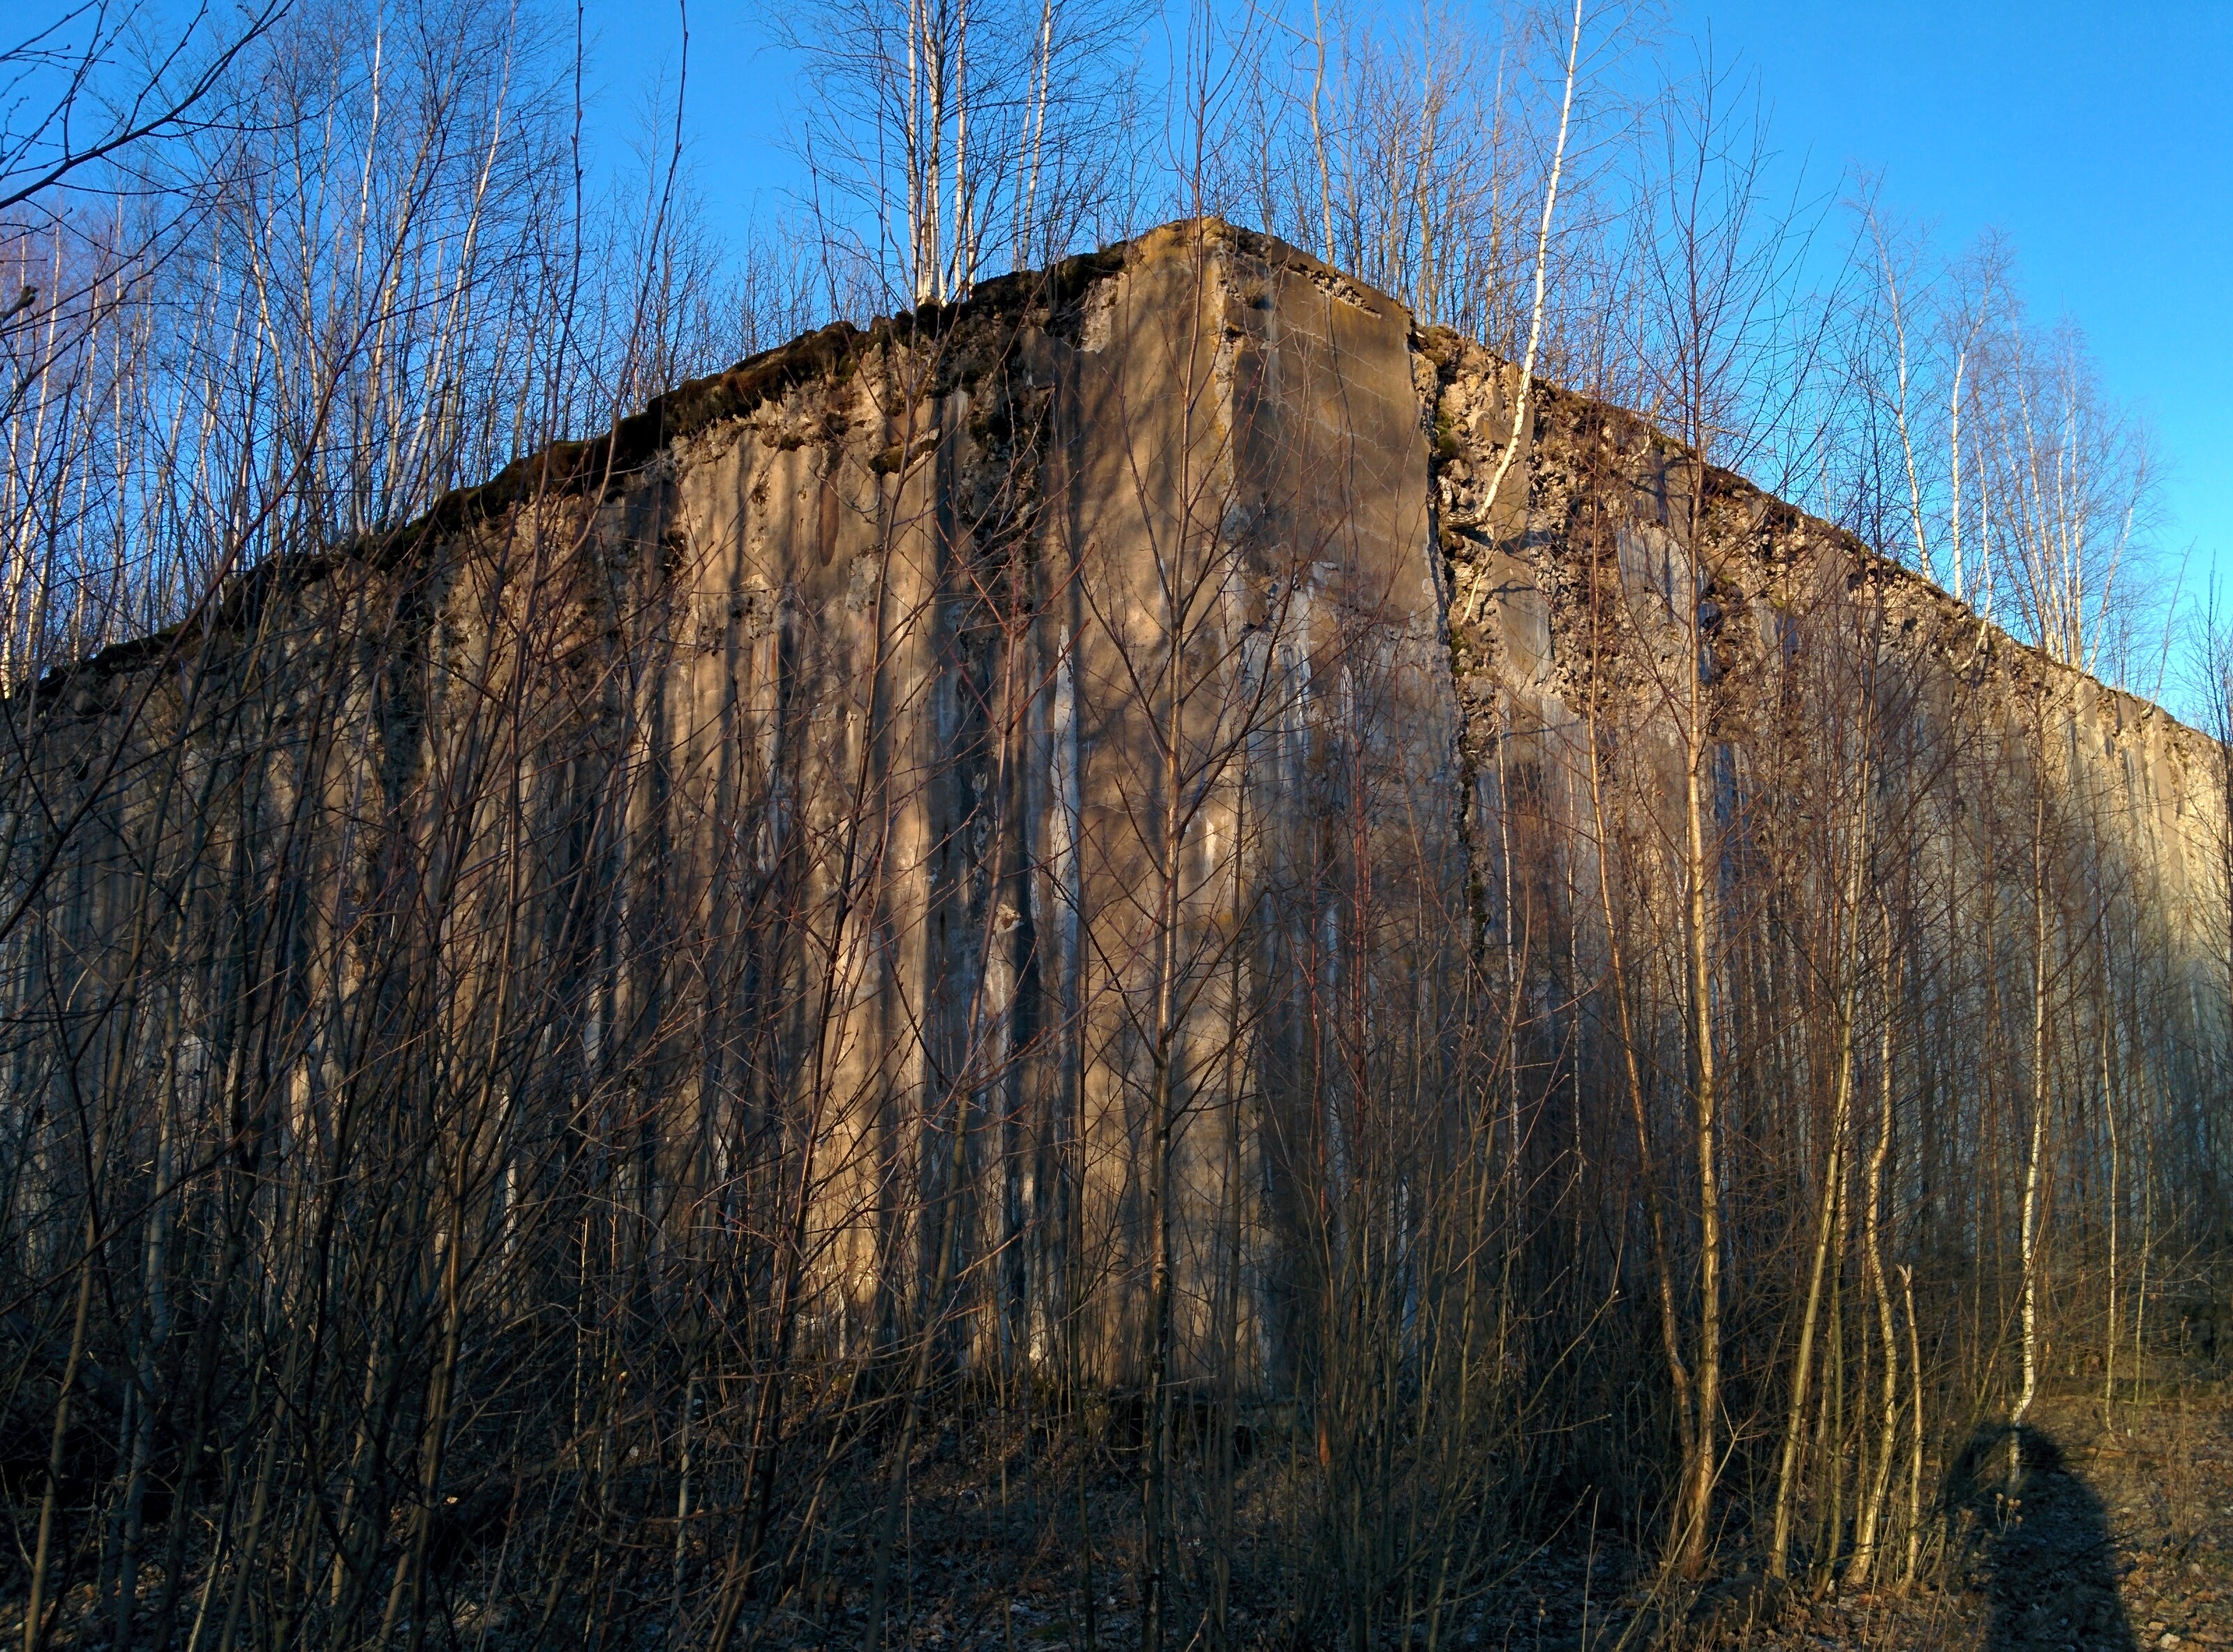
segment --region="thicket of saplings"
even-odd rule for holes
[[[1223,653],[1214,464],[1123,654],[1169,808],[1110,811],[1147,876],[1123,914],[1062,911],[1083,887],[996,785],[969,818],[973,938],[947,944],[934,991],[966,1006],[960,1042],[859,1063],[848,998],[905,876],[882,834],[904,781],[780,771],[731,796],[703,906],[663,906],[639,803],[657,778],[659,643],[566,511],[488,547],[430,647],[432,543],[381,536],[552,438],[592,434],[679,378],[782,340],[833,307],[891,309],[1201,208],[1263,224],[1516,359],[1630,407],[1966,595],[2059,665],[2144,671],[2145,448],[2090,378],[2075,335],[2029,325],[1994,249],[1937,266],[1867,198],[1815,224],[1774,214],[1761,138],[1710,74],[1624,95],[1648,44],[1585,10],[1401,36],[1331,13],[1194,16],[1162,126],[1113,16],[1081,8],[810,7],[791,42],[817,85],[814,210],[732,256],[700,235],[675,154],[602,195],[579,170],[578,47],[538,13],[469,3],[277,8],[133,77],[130,31],[95,32],[44,124],[2,151],[6,311],[0,1052],[0,1483],[25,1647],[976,1642],[1374,1642],[1464,1636],[1544,1543],[1629,1556],[1611,1584],[1672,1603],[1720,1570],[1892,1589],[1930,1578],[1963,1531],[1954,1473],[2060,1391],[2120,1412],[2220,1351],[2233,841],[2216,836],[2202,896],[2167,911],[2150,838],[2100,806],[2061,721],[2070,679],[2005,649],[1929,661],[1826,564],[1765,652],[1722,635],[1707,575],[1624,581],[1618,524],[1585,500],[1566,523],[1585,738],[1546,747],[1505,721],[1467,748],[1487,808],[1455,881],[1384,830],[1369,672],[1318,725],[1324,831],[1214,835],[1175,800],[1234,797],[1258,738],[1289,717]],[[993,487],[954,634],[982,690],[972,759],[995,774],[1030,761],[1056,681],[1038,502]],[[986,982],[1029,977],[1044,1011],[1018,1037]],[[464,718],[410,725],[437,654]],[[257,576],[347,543],[382,547],[304,581]],[[49,672],[150,634],[131,672]],[[871,734],[921,710],[867,692],[848,712]],[[1691,490],[1686,543],[1712,545],[1711,496]],[[10,66],[72,67],[40,36]],[[934,376],[929,338],[894,371]]]

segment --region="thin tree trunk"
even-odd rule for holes
[[[2041,1221],[2040,1198],[2047,1100],[2047,1033],[2048,925],[2046,888],[2045,802],[2046,772],[2045,712],[2042,708],[2033,849],[2033,899],[2034,919],[2031,1118],[2025,1161],[2021,1221],[2021,1387],[2010,1416],[2009,1479],[2012,1485],[2021,1477],[2021,1432],[2038,1387],[2037,1283]]]
[[[1800,1452],[1817,1330],[1826,1278],[1836,1231],[1839,1195],[1844,1178],[1843,1154],[1852,1089],[1852,1047],[1850,999],[1840,1011],[1838,1078],[1807,1297],[1802,1314],[1778,1477],[1768,1572],[1777,1579],[1787,1576],[1787,1552],[1800,1472]]]
[[[1876,1307],[1883,1364],[1881,1417],[1872,1473],[1860,1507],[1853,1559],[1847,1580],[1858,1586],[1870,1576],[1878,1544],[1896,1448],[1898,1405],[1898,1362],[1895,1321],[1883,1258],[1881,1209],[1885,1172],[1892,1148],[1892,1094],[1889,972],[1887,966],[1885,1015],[1880,1036],[1880,1085],[1878,1132],[1868,1168],[1864,1219],[1864,1252],[1868,1286]],[[1887,917],[1885,953],[1889,964],[1889,920]]]
[[[2103,1419],[2105,1426],[2111,1425],[2114,1391],[2114,1376],[2118,1343],[2118,1283],[2121,1162],[2115,1100],[2111,1085],[2109,1038],[2104,1037],[2100,1050],[2102,1095],[2109,1139],[2108,1247],[2104,1366]]]
[[[1717,1166],[1718,1095],[1709,953],[1708,886],[1713,869],[1708,853],[1704,817],[1708,733],[1698,633],[1698,548],[1694,530],[1691,548],[1689,702],[1685,771],[1686,887],[1685,927],[1694,1083],[1694,1111],[1700,1228],[1698,1377],[1696,1441],[1678,1518],[1677,1571],[1694,1577],[1703,1565],[1717,1467],[1715,1440],[1721,1384],[1721,1232],[1719,1174]],[[1702,465],[1696,485],[1705,485]]]
[[[1584,21],[1585,0],[1576,0],[1565,68],[1560,118],[1539,229],[1534,266],[1533,303],[1528,341],[1521,366],[1515,408],[1507,440],[1485,494],[1478,516],[1484,529],[1488,528],[1501,491],[1521,444],[1529,436],[1528,419],[1533,377],[1543,328],[1547,286],[1548,244],[1562,173],[1579,62],[1579,49]],[[1486,591],[1485,582],[1478,579],[1468,598],[1465,618],[1470,623]]]
[[[1911,1269],[1903,1264],[1899,1269],[1907,1325],[1912,1413],[1911,1444],[1907,1490],[1907,1533],[1905,1563],[1902,1578],[1903,1586],[1912,1584],[1920,1570],[1923,1532],[1921,1493],[1924,1464],[1925,1411],[1923,1373]]]

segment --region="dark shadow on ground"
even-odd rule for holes
[[[2032,1652],[2043,1649],[2135,1652],[2136,1641],[2121,1602],[2104,1509],[2093,1491],[2067,1466],[2054,1438],[2034,1428],[2021,1429],[2021,1471],[2010,1475],[2010,1429],[1993,1425],[1975,1433],[1951,1468],[1947,1490],[1950,1536],[1969,1580],[1989,1599],[1989,1652]]]

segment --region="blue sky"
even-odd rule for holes
[[[1879,174],[1887,208],[1935,226],[1939,248],[1950,253],[1989,226],[2008,232],[2035,315],[2072,316],[2087,333],[2110,390],[2150,419],[2166,467],[2161,545],[2174,556],[2196,548],[2186,577],[2191,593],[2218,568],[2233,585],[2233,0],[1846,0],[1829,5],[1778,0],[1665,0],[1670,34],[1711,40],[1715,59],[1757,70],[1778,151],[1827,187],[1848,166]],[[705,211],[719,228],[739,225],[758,201],[774,203],[792,168],[778,146],[786,65],[763,50],[753,5],[692,7],[688,121]],[[625,0],[589,0],[587,15],[607,92],[598,118],[609,134],[634,126],[646,81],[677,58],[676,10]]]
[[[2161,542],[2174,556],[2193,545],[2190,591],[2217,566],[2233,584],[2233,0],[1847,0],[1837,5],[1772,0],[1678,0],[1671,21],[1687,34],[1710,33],[1717,58],[1735,52],[1758,69],[1781,151],[1807,157],[1811,173],[1851,166],[1881,173],[1887,205],[1937,224],[1940,245],[1950,251],[1989,226],[2009,234],[2023,289],[2036,314],[2073,317],[2087,332],[2109,388],[2150,419],[2167,466]]]

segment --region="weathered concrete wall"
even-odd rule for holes
[[[251,574],[211,623],[111,653],[46,685],[16,795],[69,825],[18,988],[25,1017],[56,980],[88,1030],[149,975],[116,941],[137,922],[170,966],[147,1011],[175,1019],[190,1082],[244,1117],[269,1094],[290,1151],[309,1154],[359,1096],[456,1114],[500,1190],[575,1152],[563,1138],[640,1141],[609,1172],[654,1248],[707,1213],[798,1190],[821,1332],[884,1335],[940,1292],[981,1304],[976,1333],[1052,1355],[1056,1306],[1090,1286],[1092,1359],[1127,1362],[1160,1199],[1171,1209],[1182,1329],[1239,1289],[1252,1361],[1277,1340],[1285,1159],[1310,1159],[1318,1124],[1259,1076],[1295,1027],[1237,998],[1292,966],[1266,950],[1290,928],[1316,944],[1329,866],[1368,855],[1388,888],[1455,894],[1463,884],[1449,795],[1456,740],[1406,314],[1286,247],[1201,224],[988,290],[966,309],[817,337],[676,395],[606,440],[540,456],[386,542]],[[1141,1167],[1162,1115],[1172,1128],[1168,1194]],[[1210,1188],[1275,1188],[1238,1228]],[[73,1083],[28,1038],[18,1057],[25,1084]]]
[[[1122,1381],[1136,1361],[1161,1208],[1169,1212],[1181,1369],[1280,1382],[1306,1351],[1351,1189],[1442,1173],[1498,1013],[1472,1011],[1484,956],[1514,957],[1524,881],[1559,897],[1577,959],[1607,821],[1603,778],[1623,763],[1638,842],[1667,832],[1683,463],[1635,420],[1544,387],[1503,498],[1476,522],[1510,420],[1511,372],[1290,247],[1208,223],[990,286],[961,309],[820,335],[673,395],[606,439],[541,454],[383,542],[254,571],[201,624],[105,654],[19,697],[10,808],[14,1095],[99,1081],[189,1088],[220,1133],[249,1133],[310,1175],[368,1109],[419,1108],[447,1122],[487,1222],[598,1153],[601,1198],[633,1212],[648,1266],[708,1222],[764,1224],[770,1256],[803,1258],[807,1330],[843,1346],[960,1306],[966,1352],[1054,1360],[1071,1326],[1095,1369]],[[1943,595],[1730,478],[1714,476],[1706,517],[1717,772],[1734,792],[1790,790],[1793,718],[1836,718],[1836,684],[1794,661],[1862,662],[1950,880],[1982,862],[1965,797],[2011,819],[2043,749],[2060,816],[2091,820],[2102,885],[2196,994],[2210,977],[2222,812],[2215,747],[2143,703],[2044,665]]]
[[[1767,785],[1794,711],[1805,712],[1796,736],[1820,753],[1852,732],[1836,724],[1872,692],[1882,788],[1896,782],[1922,803],[1924,845],[1956,831],[1945,816],[1991,807],[2028,826],[2044,771],[2047,812],[2105,859],[2088,872],[2094,894],[2128,896],[2159,930],[2164,961],[2222,999],[2226,853],[2224,766],[2217,742],[2145,700],[2047,660],[1930,582],[1724,471],[1708,472],[1697,569],[1686,550],[1695,469],[1677,446],[1631,415],[1538,383],[1529,436],[1488,524],[1476,521],[1507,431],[1514,370],[1455,338],[1439,333],[1418,341],[1435,368],[1438,533],[1458,590],[1453,652],[1475,771],[1495,764],[1499,742],[1585,791],[1592,706],[1608,731],[1657,741],[1670,764],[1688,677],[1678,668],[1684,596],[1695,589],[1702,605],[1709,738]],[[1792,699],[1827,693],[1845,706]]]
[[[1624,929],[1625,964],[1662,1011],[1637,1030],[1673,1118],[1686,1061],[1678,966],[1686,825],[1682,810],[1690,684],[1698,681],[1716,1006],[1732,1138],[1771,1163],[1820,1164],[1819,1109],[1837,1056],[1820,1042],[1843,972],[1888,995],[1865,1018],[1885,1028],[1900,1118],[1898,1195],[1930,1246],[1985,1265],[2014,1232],[2013,1174],[1979,1185],[1979,1163],[2015,1163],[2036,1093],[2046,1096],[2049,1184],[2097,1195],[2117,1148],[2106,1097],[2146,1111],[2193,1165],[2217,1163],[2212,1076],[2230,1038],[2226,758],[2216,742],[2145,701],[2047,660],[1924,579],[1724,471],[1699,475],[1685,451],[1633,416],[1540,384],[1520,455],[1492,512],[1482,511],[1517,387],[1513,368],[1444,334],[1416,341],[1432,367],[1438,541],[1451,565],[1453,673],[1462,703],[1481,955],[1518,954],[1546,1003],[1602,990],[1614,966],[1606,917]],[[2225,1187],[2209,1173],[2194,1187],[2194,1220],[2222,1223]],[[2045,1037],[2032,1020],[2045,977]]]

